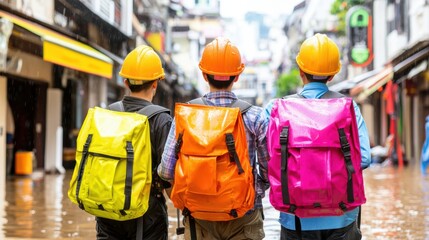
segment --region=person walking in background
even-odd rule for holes
[[[121,105],[122,110],[126,112],[137,112],[147,106],[152,105],[152,100],[156,93],[158,82],[164,79],[165,75],[160,59],[156,52],[148,46],[143,45],[136,48],[127,55],[119,74],[123,77],[125,86],[129,89],[130,93],[119,102],[111,104],[109,108],[117,110],[115,106]],[[143,216],[143,239],[151,239],[168,240],[168,215],[166,201],[163,191],[171,186],[168,182],[162,181],[158,176],[156,169],[161,160],[161,157],[171,124],[172,118],[167,109],[149,118],[150,132],[150,138],[152,157],[152,183],[149,200],[149,208]],[[136,235],[140,218],[123,221],[118,221],[97,216],[96,221],[97,239],[110,239],[114,240],[125,239],[136,239]]]
[[[425,175],[427,174],[427,169],[429,165],[429,114],[426,118],[425,129],[425,135],[426,135],[424,143],[422,147],[421,158],[421,166],[422,174]]]
[[[202,97],[191,101],[187,104],[176,104],[175,115],[173,122],[158,171],[161,178],[174,183],[171,198],[176,207],[180,208],[185,218],[185,239],[264,239],[262,199],[268,186],[267,171],[267,164],[268,156],[265,137],[267,124],[266,120],[261,118],[262,108],[250,105],[246,102],[239,100],[231,90],[244,68],[238,48],[226,38],[219,37],[207,44],[204,50],[199,65],[205,81],[209,83],[210,91]],[[238,202],[230,210],[227,205],[232,202]],[[203,125],[206,129],[198,129]],[[210,116],[205,118],[200,116]]]
[[[267,137],[270,159],[268,172],[271,186],[270,191],[270,201],[276,209],[280,209],[281,239],[286,240],[296,239],[315,240],[327,239],[332,240],[357,240],[362,238],[357,222],[361,204],[365,202],[363,189],[362,170],[368,167],[370,163],[370,146],[367,128],[364,120],[356,103],[340,94],[329,90],[327,84],[341,68],[339,50],[335,43],[324,34],[316,34],[303,42],[296,58],[297,63],[300,69],[300,76],[304,85],[302,91],[298,94],[270,101],[265,108],[265,117],[270,120]],[[341,189],[326,187],[337,176],[332,173],[340,164],[344,183]],[[331,201],[325,201],[324,197],[338,194],[334,191],[344,191],[345,201],[334,205],[329,209],[324,209]],[[329,129],[317,129],[319,125],[332,124]],[[339,164],[328,162],[337,157]],[[326,188],[324,192],[318,191],[315,187]],[[314,199],[321,200],[310,203],[305,203]],[[356,121],[348,124],[350,118]],[[346,205],[354,202],[353,197],[356,205]],[[327,141],[329,146],[323,147]],[[353,128],[358,132],[354,135]],[[338,125],[345,126],[336,129]],[[348,133],[348,129],[353,132]]]

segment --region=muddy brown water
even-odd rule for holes
[[[67,196],[68,183],[72,172],[68,169],[65,174],[54,175],[35,172],[32,176],[16,177],[7,177],[5,197],[3,207],[0,211],[0,239],[11,240],[34,239],[95,239],[95,226],[94,217],[84,212],[70,202]],[[362,224],[361,229],[365,239],[370,240],[386,239],[399,240],[409,239],[414,240],[429,240],[429,176],[422,176],[418,167],[413,165],[399,169],[388,166],[373,166],[364,172],[367,202],[362,209]],[[278,221],[278,212],[271,207],[266,197],[264,204],[265,220],[264,227],[267,239],[279,239],[280,227]],[[177,224],[177,211],[169,202],[170,239],[183,239],[183,236],[176,236],[175,231]]]

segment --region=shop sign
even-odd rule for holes
[[[347,15],[347,31],[350,45],[349,54],[349,58],[353,66],[365,67],[371,63],[373,58],[373,54],[372,23],[372,17],[369,9],[363,6],[354,6],[348,10]]]

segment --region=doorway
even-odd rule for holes
[[[12,114],[14,119],[15,127],[13,155],[18,151],[33,151],[36,159],[36,164],[34,167],[39,169],[44,167],[44,156],[45,134],[46,112],[46,98],[48,83],[13,77],[8,77],[7,94],[8,102],[11,108]],[[14,161],[12,161],[12,172],[14,168]]]

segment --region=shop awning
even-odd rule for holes
[[[393,71],[395,72],[395,80],[397,80],[404,76],[407,76],[411,70],[419,65],[424,61],[426,61],[429,56],[429,46],[422,49],[404,60],[393,67]]]
[[[334,91],[342,93],[348,95],[350,94],[350,90],[356,86],[360,83],[373,76],[380,72],[380,69],[376,69],[378,70],[374,70],[363,73],[354,77],[350,79],[346,80],[330,85],[329,88],[332,91]]]
[[[390,80],[392,80],[393,76],[393,69],[391,65],[387,65],[385,68],[375,75],[371,77],[360,83],[356,86],[350,90],[350,95],[355,97],[356,102],[361,102],[363,101],[378,89],[384,85]]]
[[[0,10],[0,17],[6,18],[15,24],[41,37],[43,44],[43,58],[45,61],[60,65],[69,68],[107,78],[112,78],[113,68],[113,63],[112,59],[103,54],[91,47],[81,42],[72,39],[64,35],[49,29],[36,23],[27,20],[7,12]]]

